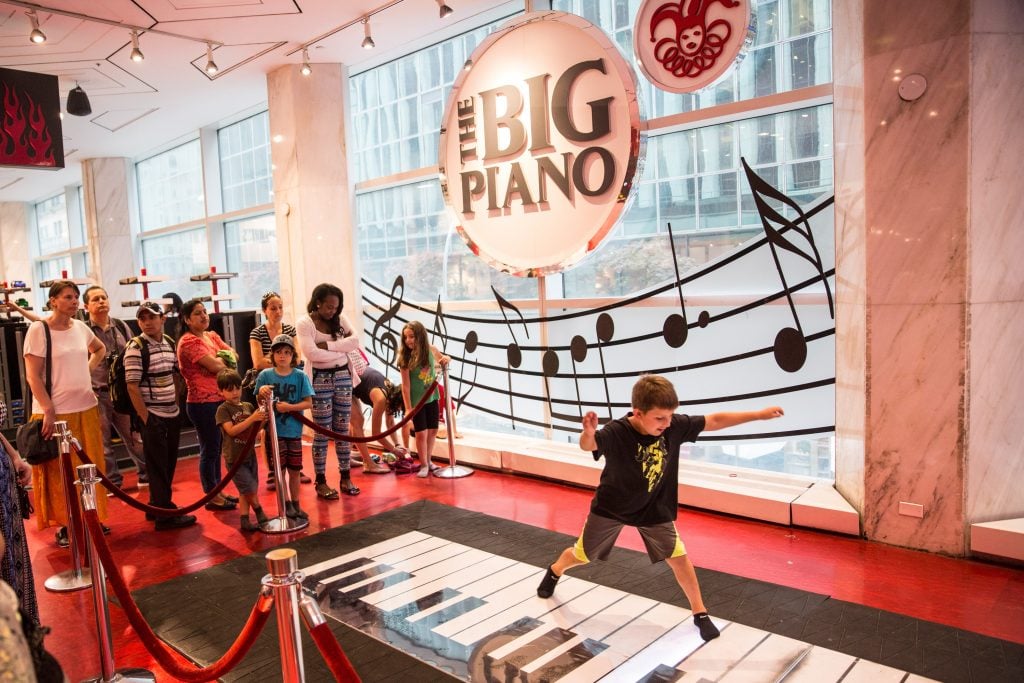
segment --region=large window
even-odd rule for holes
[[[273,213],[225,223],[225,237],[228,271],[239,273],[239,277],[230,281],[230,291],[239,297],[232,302],[234,308],[248,309],[260,307],[262,295],[268,291],[278,291],[280,282],[275,218]]]
[[[272,202],[272,177],[269,132],[269,118],[267,112],[263,112],[218,130],[217,136],[220,161],[221,183],[224,212],[230,212]]]
[[[139,199],[141,230],[148,231],[203,218],[205,211],[200,141],[196,140],[136,163]]]
[[[66,206],[65,195],[62,193],[56,196],[36,204],[35,209],[37,248],[40,255],[69,249],[71,245],[70,233]]]
[[[161,290],[155,295],[160,296],[167,292],[176,292],[184,301],[195,296],[209,295],[211,286],[206,282],[192,282],[189,277],[209,271],[209,259],[206,229],[201,228],[142,239],[143,260],[149,273],[160,276],[166,276],[169,280],[149,286],[155,290]]]
[[[602,247],[566,273],[541,280],[505,277],[471,254],[450,223],[432,167],[436,164],[437,134],[450,76],[491,27],[485,27],[353,77],[350,81],[356,151],[351,160],[357,182],[357,245],[366,298],[386,312],[394,278],[404,276],[404,299],[415,302],[388,319],[386,327],[367,324],[367,345],[387,357],[381,334],[397,334],[404,319],[417,318],[432,328],[437,303],[458,311],[434,337],[451,343],[455,392],[473,391],[460,412],[460,426],[573,441],[580,410],[595,409],[603,417],[617,416],[628,408],[629,387],[641,371],[661,371],[677,384],[685,411],[693,414],[758,408],[765,401],[784,403],[790,413],[814,416],[780,431],[733,430],[748,437],[703,441],[684,450],[683,457],[704,462],[827,478],[833,477],[834,321],[831,297],[833,238],[828,200],[832,193],[832,108],[821,86],[831,82],[830,0],[753,0],[758,32],[744,61],[717,84],[691,95],[668,94],[638,77],[648,127],[644,170],[633,203]],[[791,199],[794,206],[770,198],[771,207],[790,218],[814,207],[814,245],[803,254],[774,257],[741,159],[765,182]],[[640,0],[552,0],[553,9],[579,14],[604,29],[628,56],[632,53],[632,29]],[[778,332],[797,325],[807,357],[796,370],[786,370],[772,346]],[[669,342],[669,320],[690,314],[686,344]],[[801,293],[791,309],[779,278]],[[491,288],[518,305],[518,314],[495,298]],[[690,113],[698,111],[716,121],[710,126]],[[602,310],[614,324],[594,325]],[[687,285],[672,288],[677,268]]]
[[[69,188],[60,194],[34,204],[33,208],[32,239],[35,283],[43,282],[64,277],[73,278],[85,278],[88,274],[88,256],[85,244],[81,205],[81,186]],[[35,300],[37,306],[46,306],[46,291],[36,291],[28,298]]]

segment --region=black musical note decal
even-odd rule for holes
[[[515,420],[512,397],[511,376],[511,368],[519,368],[522,363],[522,353],[510,321],[504,310],[509,309],[515,312],[523,326],[527,338],[529,338],[529,332],[522,314],[517,307],[503,297],[493,286],[491,288],[513,340],[507,347],[507,356],[508,366],[507,371],[509,407],[513,430],[515,426]]]
[[[576,364],[581,363],[586,359],[588,352],[588,345],[585,338],[579,335],[575,335],[570,342],[570,354],[573,364],[573,374],[576,391],[579,414],[581,420],[583,415],[583,406],[581,398],[578,380],[578,376]]]
[[[667,317],[663,325],[663,336],[667,344],[673,348],[681,348],[685,343],[688,336],[688,326],[682,288],[682,283],[672,230],[670,222],[667,225],[675,276],[676,286],[678,291],[681,314],[672,314]],[[704,328],[708,325],[710,318],[709,312],[705,310],[698,315],[698,326]]]
[[[439,293],[435,313],[434,322],[432,328],[432,334],[441,338],[441,342],[440,346],[442,353],[447,351],[448,332],[446,324],[444,320],[440,293]],[[432,343],[437,346],[436,341],[432,339]]]
[[[788,372],[796,372],[804,365],[807,355],[807,343],[797,311],[778,254],[778,249],[784,249],[808,261],[816,268],[826,291],[831,318],[835,317],[832,297],[820,255],[817,249],[807,216],[796,202],[774,188],[762,179],[750,168],[745,159],[741,158],[781,282],[794,320],[795,328],[787,327],[780,330],[776,336],[773,349],[776,362],[781,369]],[[794,221],[787,218],[777,211],[766,201],[765,196],[787,206],[796,212],[798,219]],[[808,254],[782,234],[784,230],[790,230],[804,238],[810,247],[812,254]],[[772,223],[782,226],[783,230],[776,230]]]
[[[545,391],[549,404],[549,411],[552,417],[556,416],[553,405],[550,388],[549,379],[557,375],[559,368],[559,359],[557,353],[552,348],[547,348],[542,356],[542,368],[544,379]]]
[[[391,329],[391,322],[396,316],[402,305],[402,298],[404,294],[404,278],[400,275],[395,278],[389,297],[389,304],[387,308],[376,321],[372,333],[374,353],[385,359],[386,366],[395,366],[397,358],[398,341]],[[378,348],[378,342],[389,354],[383,355]],[[378,335],[378,330],[386,325],[386,331]],[[398,293],[396,301],[396,290]]]
[[[614,323],[612,317],[607,313],[602,313],[598,318],[596,325],[596,330],[598,341],[598,347],[602,373],[606,395],[606,400],[609,412],[609,418],[612,419],[612,410],[604,360],[602,343],[606,343],[612,340],[614,333]]]
[[[463,353],[461,357],[459,384],[459,388],[457,394],[461,391],[463,382],[462,378],[466,376],[466,354],[474,354],[478,344],[478,336],[476,330],[470,330],[466,336],[463,347]],[[474,373],[472,383],[468,390],[463,394],[458,395],[455,406],[456,412],[470,394],[476,383],[477,377],[477,373],[479,368],[475,360],[473,360]]]

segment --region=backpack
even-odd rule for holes
[[[117,413],[124,414],[136,417],[136,412],[128,391],[124,363],[125,352],[133,345],[139,348],[141,354],[142,376],[140,380],[140,385],[147,380],[149,361],[149,343],[141,334],[130,339],[123,350],[115,356],[110,364],[108,379],[110,397],[113,408]],[[168,335],[164,334],[162,339],[170,344],[173,352],[175,348],[175,343]]]

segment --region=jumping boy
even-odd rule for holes
[[[679,402],[673,385],[662,376],[645,375],[634,384],[631,400],[632,411],[624,417],[609,422],[599,432],[597,415],[590,411],[583,417],[580,448],[592,452],[596,461],[604,454],[606,463],[584,527],[575,545],[565,550],[548,569],[536,592],[542,598],[550,597],[564,571],[595,559],[606,560],[622,527],[628,525],[638,528],[652,563],[665,560],[689,601],[695,623],[704,641],[718,637],[719,631],[708,614],[702,599],[695,571],[674,525],[678,507],[678,460],[681,443],[695,441],[702,431],[713,431],[757,420],[772,419],[784,415],[780,407],[770,407],[757,411],[716,413],[705,416],[674,415]]]

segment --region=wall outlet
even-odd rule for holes
[[[899,514],[902,515],[919,518],[923,518],[924,512],[924,505],[901,501],[899,504]]]

